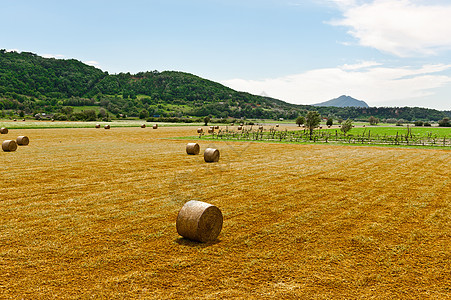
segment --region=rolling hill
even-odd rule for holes
[[[405,107],[401,108],[383,108],[295,105],[273,98],[236,91],[221,84],[192,74],[174,71],[151,71],[134,74],[127,73],[111,74],[73,59],[63,59],[45,58],[29,52],[11,52],[0,49],[0,118],[15,115],[33,115],[40,113],[54,114],[55,118],[77,120],[87,119],[85,114],[69,108],[74,107],[96,107],[95,112],[100,112],[97,117],[112,118],[125,115],[142,117],[157,116],[179,118],[211,116],[216,118],[293,119],[300,115],[305,115],[308,110],[317,110],[323,117],[363,119],[373,116],[380,118],[402,118],[408,120],[439,120],[446,116],[445,112],[431,109]],[[96,118],[96,114],[91,111],[90,118]]]

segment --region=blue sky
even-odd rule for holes
[[[75,58],[111,73],[174,70],[188,72],[223,84],[235,89],[256,94],[264,94],[295,104],[313,104],[346,95],[365,101],[371,106],[418,106],[451,111],[451,4],[449,0],[220,0],[134,0],[120,1],[108,0],[48,1],[10,1],[0,0],[0,49],[32,52],[46,57]]]

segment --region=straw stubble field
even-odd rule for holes
[[[155,131],[151,128],[73,129],[42,129],[10,130],[10,136],[27,135],[31,144],[12,153],[1,152],[0,181],[0,298],[46,299],[51,298],[204,298],[209,299],[228,298],[385,299],[400,298],[451,299],[451,202],[450,151],[389,148],[198,141],[202,151],[208,147],[220,149],[221,157],[218,163],[204,163],[202,155],[186,155],[185,148],[187,141],[169,139],[174,137],[195,135],[194,127],[175,128],[162,127]],[[224,214],[224,225],[218,241],[208,244],[201,244],[182,239],[177,235],[175,221],[179,210],[187,200],[200,200],[216,205]]]

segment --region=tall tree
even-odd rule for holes
[[[308,129],[309,129],[310,133],[310,140],[312,139],[313,131],[320,123],[321,119],[320,114],[316,111],[308,111],[308,112],[305,119],[305,124]]]

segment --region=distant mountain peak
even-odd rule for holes
[[[369,105],[364,101],[355,99],[350,96],[342,95],[342,96],[323,102],[315,104],[312,105],[317,106],[325,106],[344,107],[369,107]]]

